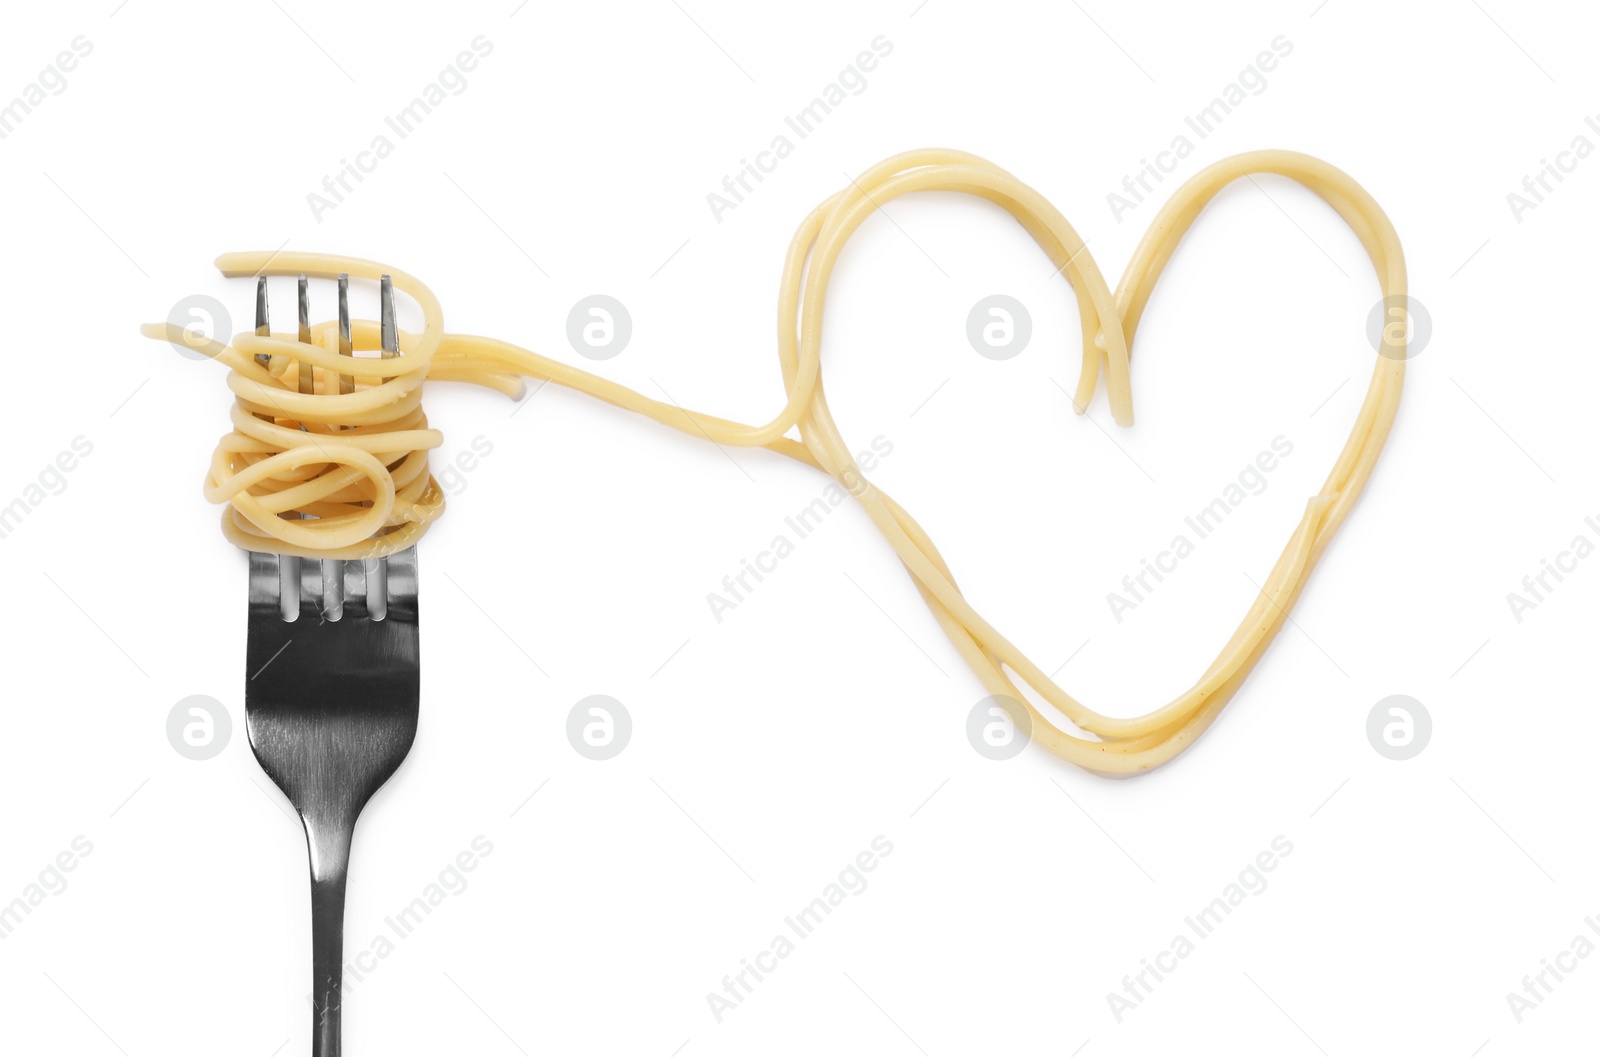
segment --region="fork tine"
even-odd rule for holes
[[[296,560],[283,555],[251,553],[250,577],[252,604],[256,604],[259,593],[261,603],[272,603],[283,620],[294,620],[298,613],[299,577]],[[255,311],[255,331],[258,336],[270,336],[270,315],[267,277],[258,275]],[[256,354],[256,360],[261,366],[270,368],[271,356],[267,354]],[[272,422],[275,416],[264,412],[258,417]]]
[[[393,358],[399,354],[392,281],[390,275],[382,275],[380,282],[380,299],[381,341],[383,358]]]
[[[316,620],[322,616],[323,600],[325,593],[324,564],[321,560],[310,558],[294,558],[293,563],[298,569],[299,581],[296,595],[299,618]]]
[[[322,559],[320,563],[320,613],[325,620],[336,622],[344,618],[346,591],[344,580],[346,563],[336,559]]]
[[[268,304],[268,289],[266,276],[258,276],[255,311],[255,332],[257,336],[270,336],[270,316]],[[259,352],[254,358],[259,366],[270,370],[271,355]],[[275,417],[269,413],[261,413],[257,417],[270,423]]]
[[[266,276],[258,276],[256,296],[255,321],[255,331],[257,336],[270,336],[270,317],[268,303],[268,289]],[[267,367],[270,363],[270,354],[258,353],[255,358],[260,366]]]
[[[310,327],[308,277],[301,273],[298,278],[298,334],[297,339],[300,343],[309,345],[311,341]],[[308,363],[302,361],[297,368],[298,385],[300,393],[309,395],[315,393],[314,371]]]
[[[386,568],[386,618],[415,623],[418,615],[418,566],[417,547],[413,545],[384,560]]]
[[[258,607],[269,609],[276,619],[287,622],[295,620],[298,616],[298,573],[292,563],[296,560],[280,554],[251,551],[249,555],[249,599],[253,611]]]
[[[411,555],[410,577],[407,581],[404,567],[391,568],[391,562],[400,560],[400,556],[366,561],[366,596],[367,610],[371,619],[379,621],[387,618],[395,587],[408,583],[414,600],[415,580],[415,553],[413,548],[405,553]],[[399,353],[393,286],[391,276],[383,274],[380,279],[380,332],[382,357],[386,359],[396,357]],[[391,571],[397,574],[398,580],[391,585]]]
[[[249,602],[252,613],[258,610],[269,611],[281,619],[285,618],[281,603],[282,594],[280,587],[279,555],[252,551],[248,553],[249,563]]]
[[[341,273],[338,277],[338,303],[339,351],[341,355],[353,357],[353,346],[351,334],[348,300],[348,274]],[[354,374],[340,376],[340,394],[349,394],[354,392]]]
[[[309,307],[309,279],[305,273],[301,273],[298,277],[297,285],[298,289],[298,325],[297,340],[301,343],[310,344]]]
[[[370,620],[379,621],[387,619],[389,596],[387,559],[379,558],[363,559],[365,592],[364,598],[366,612]]]
[[[368,603],[367,580],[365,572],[366,564],[364,560],[348,560],[340,563],[343,570],[343,594],[342,601],[344,618],[357,620],[369,617]]]

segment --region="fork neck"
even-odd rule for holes
[[[308,846],[311,879],[314,886],[337,884],[342,892],[347,876],[354,828],[358,811],[340,812],[329,811],[322,817],[323,813],[301,815]]]

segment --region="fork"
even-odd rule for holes
[[[416,547],[383,559],[320,562],[267,553],[250,552],[246,704],[248,738],[259,765],[295,806],[306,835],[310,862],[313,954],[313,1057],[336,1057],[340,1054],[343,924],[346,884],[354,827],[363,806],[404,761],[416,734],[419,705],[419,645]],[[398,354],[391,281],[382,276],[381,345],[385,359]],[[339,276],[340,352],[352,356],[346,276]],[[299,341],[310,342],[307,277],[299,276]],[[258,278],[257,331],[268,328],[265,276]],[[300,392],[312,392],[312,370],[300,373]],[[339,380],[341,392],[354,391],[354,371]]]

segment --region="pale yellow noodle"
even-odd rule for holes
[[[990,694],[1014,698],[1030,712],[1033,740],[1075,764],[1103,773],[1137,773],[1170,760],[1203,733],[1248,674],[1278,629],[1372,471],[1396,414],[1404,373],[1403,336],[1393,356],[1380,356],[1349,438],[1319,494],[1312,499],[1255,601],[1201,678],[1174,700],[1142,716],[1124,719],[1094,712],[1069,695],[970,606],[931,540],[909,514],[865,479],[831,416],[821,388],[820,353],[825,302],[832,269],[849,237],[869,214],[894,197],[917,191],[963,191],[996,203],[1015,216],[1068,280],[1077,297],[1084,343],[1074,408],[1084,412],[1104,370],[1113,417],[1122,426],[1133,422],[1128,350],[1157,278],[1198,213],[1223,186],[1250,173],[1272,173],[1295,179],[1322,197],[1350,225],[1370,256],[1384,297],[1406,295],[1405,265],[1397,234],[1376,202],[1345,173],[1310,156],[1278,150],[1242,154],[1210,166],[1183,185],[1155,218],[1113,294],[1073,228],[1041,195],[992,163],[960,151],[931,149],[887,158],[817,207],[802,222],[785,260],[778,307],[778,355],[788,398],[774,419],[758,427],[683,409],[502,341],[444,333],[441,308],[429,289],[408,274],[364,260],[306,253],[227,253],[216,262],[225,275],[387,275],[422,308],[423,331],[400,334],[401,356],[388,360],[360,359],[357,392],[340,395],[337,376],[356,371],[337,351],[335,323],[314,327],[312,347],[284,335],[235,337],[232,344],[197,342],[230,369],[234,431],[219,444],[205,488],[210,501],[230,504],[223,529],[242,548],[341,559],[388,554],[414,543],[443,509],[443,494],[426,470],[426,451],[441,444],[419,406],[424,379],[467,381],[520,396],[522,376],[551,380],[714,443],[768,448],[829,473],[854,494],[903,562],[943,630]],[[1017,678],[1093,738],[1066,733],[1046,720],[1012,678]],[[363,320],[352,324],[357,349],[377,348],[377,324]],[[167,324],[144,327],[147,336],[196,342],[193,336]],[[316,394],[301,395],[296,378],[302,368],[314,371]],[[271,367],[258,366],[257,353],[271,354]]]

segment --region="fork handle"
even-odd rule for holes
[[[346,881],[346,872],[340,869],[335,876],[322,878],[313,877],[312,888],[313,972],[313,1057],[339,1057],[341,1051],[342,975],[343,924]]]
[[[312,1057],[341,1057],[341,1040],[343,949],[343,923],[349,858],[358,808],[342,807],[324,802],[317,809],[301,812],[309,850],[312,905],[313,984],[312,996]]]

